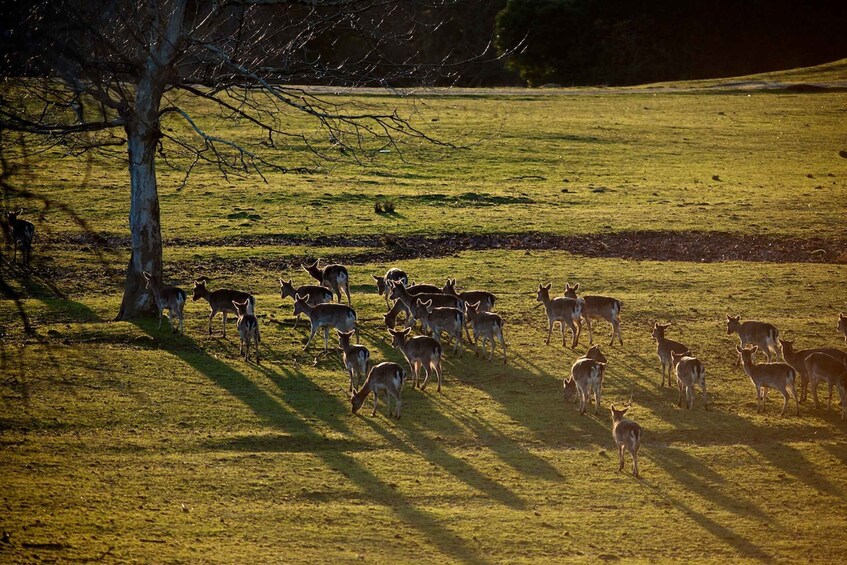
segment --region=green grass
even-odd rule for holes
[[[262,366],[239,359],[234,323],[223,340],[218,317],[208,336],[206,302],[188,302],[184,336],[156,330],[156,320],[115,323],[127,254],[117,239],[109,250],[75,242],[80,230],[54,207],[38,223],[33,272],[4,271],[4,280],[20,297],[0,301],[0,476],[3,484],[1,529],[10,533],[9,543],[0,543],[0,562],[93,560],[128,562],[408,562],[671,561],[843,561],[846,556],[843,517],[847,511],[847,425],[832,411],[801,405],[799,416],[778,417],[779,395],[772,395],[765,415],[757,414],[753,385],[734,363],[735,337],[726,335],[724,315],[732,313],[773,322],[800,347],[844,345],[834,330],[838,311],[847,309],[847,265],[636,261],[584,258],[561,251],[479,251],[438,258],[350,264],[353,299],[373,360],[399,360],[380,321],[385,305],[370,276],[400,265],[417,281],[438,282],[456,276],[460,287],[495,291],[509,349],[509,365],[447,354],[442,394],[405,388],[403,418],[370,417],[370,399],[358,415],[351,415],[339,354],[316,358],[322,339],[302,353],[306,328],[293,329],[292,303],[279,297],[277,276],[308,282],[298,264],[308,256],[361,257],[368,249],[245,244],[239,238],[266,235],[492,232],[586,233],[635,229],[724,230],[742,233],[843,238],[846,160],[842,159],[844,94],[598,94],[430,97],[420,103],[433,128],[448,138],[486,138],[480,145],[429,160],[417,149],[410,164],[389,159],[373,170],[338,164],[329,174],[226,181],[204,170],[181,192],[176,192],[179,175],[162,174],[164,237],[182,242],[165,248],[168,279],[190,290],[192,278],[205,273],[213,290],[226,284],[255,292],[262,333]],[[585,334],[576,352],[562,347],[557,332],[546,346],[546,318],[534,301],[538,284],[552,281],[558,293],[569,280],[586,291],[622,299],[624,346],[604,347],[610,361],[600,415],[582,415],[562,398],[562,379],[588,342]],[[31,162],[27,188],[66,201],[105,236],[125,236],[126,172],[99,159],[87,164],[49,154]],[[654,320],[674,322],[668,336],[687,343],[706,365],[712,410],[676,408],[676,391],[662,386],[650,328]],[[632,398],[631,416],[645,428],[640,480],[618,471],[607,406]],[[380,196],[396,202],[398,216],[374,215],[372,202]],[[606,344],[612,328],[599,322],[596,339]],[[362,103],[389,104],[383,97],[364,97]]]

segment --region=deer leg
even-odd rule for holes
[[[619,455],[619,471],[622,471],[624,467],[624,450],[625,448],[623,444],[621,444],[618,449]]]
[[[442,373],[440,365],[440,361],[433,363],[431,361],[430,365],[436,373],[437,379],[437,392],[440,393],[441,391],[441,387]]]
[[[373,392],[374,406],[371,416],[376,416],[377,410],[378,392],[374,388]],[[389,410],[390,408],[390,402],[387,401],[389,405]]]
[[[588,327],[589,335],[589,345],[593,345],[593,332],[590,318],[586,316],[585,321],[587,329]],[[582,329],[582,325],[580,322],[579,326],[580,334]]]
[[[308,339],[306,343],[303,348],[303,351],[306,351],[308,347],[316,333],[318,329],[319,328],[313,325],[311,329],[310,337]]]
[[[816,410],[819,409],[819,403],[817,391],[819,382],[817,378],[813,375],[811,378],[811,390],[814,402],[815,408]]]
[[[328,342],[329,330],[329,326],[324,326],[325,349],[325,353],[329,352],[328,351]]]
[[[227,313],[226,311],[222,311],[222,334],[225,339],[226,337],[226,331]]]
[[[789,397],[788,393],[784,390],[780,390],[781,395],[782,394],[784,402],[783,405],[782,409],[779,416],[783,416],[787,406]]]
[[[639,476],[638,464],[637,459],[637,451],[633,451],[631,454],[633,459],[633,473],[634,477],[638,478]]]

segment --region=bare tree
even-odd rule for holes
[[[61,146],[71,153],[99,152],[126,159],[131,185],[130,217],[131,251],[119,319],[129,319],[155,310],[151,295],[144,290],[143,271],[162,273],[162,241],[156,164],[175,167],[185,172],[183,185],[196,165],[213,165],[224,175],[304,170],[304,166],[286,167],[286,147],[307,148],[315,162],[337,158],[364,160],[377,151],[415,140],[439,143],[393,109],[385,110],[340,104],[315,90],[291,85],[318,83],[344,86],[410,84],[411,76],[420,81],[451,68],[447,61],[423,62],[415,59],[410,39],[432,30],[421,28],[419,15],[439,3],[398,0],[49,0],[16,7],[20,20],[14,31],[23,37],[1,64],[0,130],[16,131],[43,144]],[[210,107],[215,116],[238,121],[246,133],[233,139],[215,132],[208,117]],[[321,138],[291,129],[288,119],[293,113],[311,118],[323,133]],[[0,134],[2,143],[15,138]]]

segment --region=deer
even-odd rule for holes
[[[609,346],[614,344],[615,337],[617,335],[620,345],[623,345],[620,327],[620,314],[622,306],[622,302],[616,299],[603,296],[585,295],[582,297],[584,303],[579,322],[580,328],[584,319],[589,332],[589,345],[593,344],[593,335],[591,323],[591,319],[602,319],[611,323],[613,328],[613,333]],[[564,297],[577,299],[577,292],[579,288],[579,282],[573,286],[566,282]]]
[[[232,302],[247,302],[248,309],[250,314],[255,314],[255,299],[251,294],[240,291],[228,289],[220,289],[210,292],[205,285],[210,280],[206,277],[200,277],[194,281],[192,301],[196,301],[202,297],[208,301],[211,311],[209,316],[208,333],[212,336],[212,320],[218,312],[222,312],[223,322],[223,337],[226,338],[226,323],[228,313],[237,313]]]
[[[294,287],[291,280],[286,281],[279,277],[279,282],[281,291],[280,296],[283,300],[287,297],[295,298],[298,294],[301,296],[309,296],[308,302],[310,306],[332,302],[333,296],[332,291],[323,286],[315,285],[302,285],[298,287]],[[294,329],[296,329],[300,320],[299,313],[295,319]]]
[[[839,312],[839,318],[836,329],[840,333],[844,336],[845,345],[847,346],[847,316],[843,313]]]
[[[768,364],[772,361],[772,356],[777,359],[779,358],[779,352],[777,343],[778,335],[778,329],[773,325],[768,323],[755,321],[749,321],[741,322],[741,317],[726,315],[727,331],[727,335],[738,334],[742,349],[749,345],[756,345],[761,352],[765,354]]]
[[[442,331],[447,333],[453,341],[453,352],[458,356],[463,355],[462,330],[465,324],[465,316],[464,311],[453,307],[433,307],[431,300],[424,302],[418,297],[413,314],[421,320],[422,327],[429,328],[436,340],[441,343],[440,335]]]
[[[796,414],[799,415],[799,403],[795,386],[797,371],[787,363],[773,362],[775,363],[756,364],[754,356],[759,346],[752,345],[742,348],[737,345],[735,350],[739,353],[744,371],[754,384],[757,394],[757,413],[765,414],[765,403],[768,389],[776,389],[783,396],[784,402],[780,416],[784,415],[788,403],[789,392],[794,399],[796,406]]]
[[[458,309],[464,311],[464,302],[457,297],[446,295],[442,293],[423,293],[411,294],[402,282],[390,282],[391,289],[389,299],[400,301],[409,309],[411,315],[406,322],[406,327],[411,328],[421,313],[416,311],[417,307],[416,300],[420,299],[423,302],[431,301],[433,307],[449,307]]]
[[[569,327],[573,336],[571,348],[575,348],[578,344],[579,335],[579,331],[575,322],[580,318],[584,302],[582,299],[575,299],[562,297],[550,298],[549,293],[552,283],[545,285],[539,285],[536,301],[540,303],[536,307],[544,305],[548,319],[548,335],[545,343],[549,345],[551,335],[554,324],[557,320],[560,324],[562,335],[562,346],[566,347],[565,334],[565,326]]]
[[[389,293],[390,289],[388,285],[388,281],[399,281],[408,287],[408,277],[406,273],[400,269],[396,268],[391,268],[382,276],[372,275],[372,277],[376,283],[379,296],[384,296],[387,308],[389,305]]]
[[[583,356],[585,358],[592,359],[596,361],[603,363],[607,363],[607,358],[602,352],[600,345],[592,345],[586,352]]]
[[[699,386],[702,391],[704,404],[704,409],[708,411],[708,400],[705,376],[705,369],[703,363],[695,357],[691,356],[691,352],[678,353],[671,351],[672,366],[677,377],[677,382],[679,393],[678,406],[688,409],[692,409],[695,401],[695,385]],[[683,405],[683,398],[686,399]]]
[[[400,313],[405,313],[405,318],[408,323],[411,317],[411,311],[402,301],[398,300],[394,302],[392,307],[383,317],[386,327],[392,329],[396,327],[397,323],[397,318]]]
[[[314,278],[319,281],[321,285],[332,290],[335,294],[339,303],[342,301],[341,290],[344,290],[347,297],[348,305],[351,305],[349,286],[349,275],[346,267],[339,264],[333,264],[327,265],[322,268],[318,267],[319,259],[310,265],[300,265],[306,271]]]
[[[800,383],[800,402],[803,403],[807,400],[807,391],[809,383],[809,375],[807,371],[805,362],[809,355],[816,353],[823,353],[840,360],[847,360],[847,354],[836,348],[811,348],[799,350],[795,350],[793,341],[784,340],[778,339],[782,353],[783,359],[797,371]]]
[[[488,312],[493,311],[496,299],[495,295],[487,291],[475,290],[457,292],[455,287],[456,283],[456,279],[452,279],[448,278],[442,289],[444,294],[460,297],[466,303],[477,303],[481,306],[479,311]]]
[[[22,207],[20,210],[7,212],[6,217],[9,235],[14,249],[13,258],[13,262],[16,261],[18,245],[20,245],[23,265],[29,265],[31,257],[32,243],[34,238],[35,230],[34,224],[26,220],[20,219],[17,217],[23,213]]]
[[[357,344],[351,344],[350,339],[354,332],[353,331],[345,332],[336,330],[338,334],[343,363],[350,376],[350,392],[358,385],[358,374],[365,378],[368,374],[368,366],[370,359],[370,352],[365,346]]]
[[[619,471],[622,471],[624,467],[624,450],[630,451],[633,461],[633,476],[639,478],[638,463],[638,452],[640,448],[642,433],[642,428],[637,422],[627,419],[624,416],[631,406],[627,406],[620,410],[616,409],[614,405],[611,405],[610,409],[612,417],[612,435],[618,450],[619,456]]]
[[[141,271],[146,282],[145,288],[152,292],[159,316],[158,332],[161,328],[164,308],[169,310],[168,318],[173,333],[183,330],[184,317],[183,312],[186,299],[186,293],[178,287],[162,285],[160,275],[154,275],[145,271]],[[173,322],[174,315],[178,320],[177,327],[174,327]]]
[[[423,293],[432,294],[443,294],[443,289],[440,287],[435,285],[424,283],[417,283],[413,282],[405,287],[407,291],[410,295],[415,295]],[[398,281],[392,281],[396,283]]]
[[[240,338],[240,347],[239,354],[243,355],[245,362],[249,362],[249,352],[251,341],[254,345],[256,354],[256,365],[260,364],[259,352],[260,336],[258,320],[252,311],[252,306],[250,300],[246,300],[242,302],[232,300],[231,302],[235,309],[237,317],[237,328]]]
[[[294,310],[295,315],[303,313],[310,319],[311,327],[311,333],[302,351],[306,351],[319,328],[324,328],[325,348],[324,353],[328,352],[328,346],[329,326],[341,331],[355,331],[358,344],[359,340],[359,333],[356,327],[357,317],[355,310],[351,306],[335,303],[326,303],[313,306],[309,304],[310,296],[303,297],[296,294]]]
[[[472,304],[468,303],[466,307],[466,318],[473,330],[474,336],[474,341],[475,355],[479,356],[479,338],[482,337],[482,349],[485,350],[487,341],[491,341],[491,352],[488,357],[489,362],[493,359],[494,351],[496,346],[495,339],[498,338],[503,350],[503,363],[507,364],[507,354],[506,347],[503,335],[503,327],[504,323],[502,317],[495,313],[483,310],[480,301]]]
[[[385,392],[389,415],[394,415],[398,420],[401,416],[402,394],[402,389],[406,376],[404,369],[394,362],[383,362],[372,367],[364,383],[361,388],[350,393],[353,414],[357,413],[369,394],[373,394],[374,406],[371,416],[375,416],[377,412],[377,404],[379,392]],[[395,402],[395,410],[392,414],[391,403],[392,397]]]
[[[606,364],[587,358],[583,357],[576,360],[572,367],[569,378],[564,381],[564,392],[566,400],[570,400],[575,390],[579,392],[580,398],[579,414],[584,415],[589,397],[593,391],[595,404],[594,414],[598,414],[601,398],[602,386]]]
[[[392,346],[402,352],[410,367],[413,377],[413,388],[418,387],[418,373],[422,367],[425,372],[425,376],[419,390],[424,390],[428,381],[430,374],[434,372],[437,378],[437,392],[441,393],[441,380],[442,376],[441,365],[442,346],[433,338],[428,336],[407,337],[411,329],[406,328],[398,331],[391,329],[387,330],[392,337]]]
[[[671,386],[671,381],[673,368],[671,354],[673,352],[680,354],[688,352],[689,348],[685,345],[679,342],[665,338],[665,330],[672,324],[660,324],[655,321],[651,335],[653,339],[657,341],[657,355],[662,365],[662,381],[661,386],[665,386],[665,373],[667,367],[667,378],[668,386]]]
[[[817,389],[820,382],[825,381],[828,386],[828,393],[827,412],[831,407],[833,386],[838,390],[841,406],[841,420],[847,418],[847,392],[845,388],[847,384],[847,359],[834,357],[822,352],[814,352],[806,357],[804,362],[806,372],[810,379],[815,408],[819,408]]]

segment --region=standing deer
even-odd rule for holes
[[[164,308],[169,310],[168,318],[173,333],[183,330],[183,326],[184,318],[183,311],[186,300],[186,294],[182,289],[172,286],[163,286],[161,283],[161,276],[157,274],[153,275],[143,270],[143,276],[146,282],[145,288],[152,292],[159,315],[159,320],[158,331],[161,327]],[[173,318],[175,315],[179,321],[176,328],[173,324]]]
[[[418,387],[418,373],[422,367],[425,372],[425,377],[419,389],[424,390],[432,371],[437,377],[437,392],[441,392],[441,359],[442,349],[436,340],[428,336],[418,336],[410,338],[408,336],[410,329],[406,328],[398,331],[392,329],[388,330],[392,338],[392,346],[401,351],[409,364],[413,377],[413,388]]]
[[[465,315],[463,311],[453,307],[433,307],[431,300],[424,302],[418,297],[416,301],[415,315],[420,317],[423,328],[429,328],[434,338],[441,344],[440,335],[442,331],[447,333],[453,341],[453,352],[458,356],[463,355],[462,330],[465,324]]]
[[[674,352],[680,354],[688,352],[689,348],[681,343],[665,338],[665,330],[672,324],[660,324],[655,321],[651,336],[657,343],[657,354],[662,365],[662,382],[661,386],[664,386],[665,380],[665,372],[667,366],[667,376],[668,386],[671,386],[671,381],[673,368],[671,354]]]
[[[768,363],[772,362],[772,356],[779,360],[779,353],[777,341],[778,337],[778,330],[774,325],[767,323],[755,321],[750,321],[740,322],[741,317],[726,315],[727,331],[727,335],[731,335],[736,332],[740,339],[741,347],[744,348],[748,345],[756,345],[761,352],[765,354]]]
[[[309,297],[308,303],[311,307],[320,304],[332,302],[333,296],[332,291],[323,286],[315,285],[302,285],[296,288],[293,285],[291,280],[286,281],[279,277],[279,282],[281,290],[280,296],[283,298],[290,297],[294,299],[297,295]],[[299,313],[295,320],[294,329],[298,326],[300,318]]]
[[[365,346],[351,343],[350,339],[354,331],[344,332],[336,330],[339,336],[340,348],[343,352],[342,359],[345,367],[350,376],[350,392],[358,385],[358,374],[365,378],[368,374],[368,365],[370,358],[370,352]]]
[[[355,331],[358,344],[359,334],[356,325],[357,318],[355,310],[347,305],[332,303],[319,304],[313,307],[309,303],[309,296],[302,297],[296,294],[294,311],[295,315],[303,313],[310,319],[311,327],[311,333],[302,351],[307,349],[318,329],[324,328],[325,352],[328,352],[328,339],[330,326],[340,331]]]
[[[552,283],[545,285],[539,285],[536,301],[545,307],[546,312],[548,319],[548,335],[545,343],[549,345],[550,338],[554,324],[557,320],[560,323],[563,346],[566,346],[565,337],[565,325],[570,328],[573,338],[571,348],[575,348],[578,344],[579,332],[576,322],[580,319],[584,301],[581,299],[575,299],[562,297],[550,298],[549,293]]]
[[[372,367],[361,389],[355,390],[350,395],[352,407],[352,413],[357,413],[369,394],[373,394],[374,406],[371,416],[375,416],[377,412],[377,401],[380,391],[385,393],[389,414],[399,419],[401,415],[402,395],[402,387],[406,377],[406,373],[398,364],[391,362],[384,362]],[[395,412],[392,414],[391,403],[392,397],[395,402]]]
[[[811,387],[815,408],[819,409],[819,404],[817,392],[818,385],[822,380],[828,384],[828,393],[827,412],[831,407],[833,386],[838,390],[841,404],[841,418],[845,419],[847,412],[847,398],[845,398],[845,385],[847,377],[847,360],[843,358],[838,358],[816,351],[805,358],[805,368],[811,382]]]
[[[638,455],[642,434],[642,427],[637,423],[624,417],[629,408],[629,405],[622,410],[616,409],[612,404],[610,408],[612,419],[612,435],[618,450],[619,456],[619,471],[622,471],[624,466],[624,450],[626,449],[631,454],[633,461],[633,475],[637,478],[639,477],[638,464]]]
[[[29,265],[31,257],[32,243],[34,238],[35,226],[30,222],[17,217],[23,213],[22,208],[14,212],[7,212],[6,218],[9,235],[14,249],[13,258],[13,263],[16,259],[18,246],[20,245],[24,265]]]
[[[211,311],[209,316],[208,333],[212,336],[212,320],[218,312],[222,312],[223,322],[223,337],[226,338],[226,323],[228,313],[236,313],[236,309],[233,306],[233,302],[247,302],[249,314],[255,314],[255,299],[251,294],[240,291],[228,289],[220,289],[210,292],[205,285],[210,280],[206,277],[199,277],[194,283],[192,300],[196,301],[202,297],[208,301]]]
[[[795,386],[797,371],[786,363],[777,363],[755,364],[754,354],[759,347],[754,345],[743,348],[736,345],[736,349],[740,356],[744,371],[749,377],[755,386],[757,394],[757,413],[764,413],[767,393],[770,388],[776,389],[783,397],[784,403],[779,416],[783,416],[787,406],[790,392],[796,403],[796,414],[799,415],[799,403]]]
[[[805,362],[809,355],[816,353],[823,353],[837,359],[847,361],[847,354],[836,348],[811,348],[799,350],[795,350],[793,341],[778,339],[782,352],[783,359],[796,370],[799,377],[800,385],[800,402],[802,403],[806,401],[809,382],[809,376]]]
[[[411,315],[407,318],[406,327],[411,328],[414,324],[417,318],[422,315],[417,306],[417,300],[419,299],[423,302],[431,301],[433,307],[449,307],[458,309],[464,311],[464,302],[457,297],[446,295],[442,293],[421,293],[411,294],[402,282],[389,282],[391,289],[389,299],[396,300],[402,302],[410,312]]]
[[[845,345],[847,345],[847,316],[843,313],[839,312],[839,320],[837,324],[837,331],[841,333],[844,337]]]
[[[455,287],[456,283],[456,279],[450,279],[448,278],[443,288],[443,293],[458,297],[466,303],[479,303],[479,311],[488,312],[493,311],[496,299],[495,295],[487,291],[476,290],[457,292]]]
[[[338,264],[333,264],[327,265],[322,268],[317,267],[319,259],[310,265],[300,265],[305,270],[323,286],[331,289],[337,296],[338,303],[342,301],[341,290],[345,292],[348,302],[348,306],[351,305],[349,286],[349,275],[346,267]]]
[[[677,382],[679,393],[678,406],[692,409],[695,401],[695,385],[699,386],[702,390],[704,405],[704,409],[708,411],[708,401],[705,377],[705,368],[701,361],[687,352],[681,354],[671,351],[672,365],[677,376]],[[685,402],[683,406],[683,398],[685,398]]]
[[[260,337],[258,320],[251,310],[252,307],[249,300],[238,302],[233,299],[232,304],[235,308],[237,317],[237,328],[240,338],[240,355],[243,354],[245,361],[249,361],[249,352],[251,341],[254,345],[256,354],[256,363],[260,365],[259,351]]]
[[[487,341],[491,341],[491,352],[488,359],[492,360],[496,345],[495,338],[499,339],[501,345],[503,350],[503,363],[507,364],[507,356],[506,347],[503,335],[503,327],[504,323],[501,316],[495,313],[488,311],[483,311],[479,302],[472,304],[468,303],[466,315],[468,321],[473,329],[474,339],[475,355],[479,355],[479,349],[478,340],[482,336],[482,349],[485,350]]]
[[[406,273],[400,269],[396,268],[390,268],[383,277],[372,275],[372,276],[376,283],[378,292],[379,295],[384,296],[387,308],[389,305],[389,291],[390,293],[389,281],[395,282],[399,281],[408,287],[408,277]]]
[[[580,394],[580,406],[579,411],[580,415],[584,415],[590,395],[594,394],[595,407],[594,414],[598,413],[601,400],[602,387],[606,364],[588,358],[583,357],[576,360],[572,367],[570,376],[564,383],[565,400],[570,400],[575,390]]]
[[[584,303],[579,324],[585,321],[589,332],[589,344],[593,344],[593,337],[591,319],[602,319],[611,323],[613,328],[613,333],[609,345],[612,346],[616,335],[621,346],[623,344],[620,327],[620,315],[622,304],[619,300],[603,296],[585,295],[582,297]],[[579,288],[579,283],[573,286],[567,283],[566,285],[564,296],[573,299],[577,299],[577,292]]]

